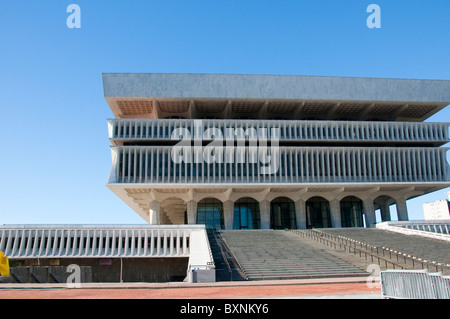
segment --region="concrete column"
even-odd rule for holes
[[[387,202],[380,204],[380,206],[381,218],[383,222],[387,221],[391,221],[391,218],[389,206]]]
[[[186,203],[187,215],[187,223],[190,224],[196,224],[197,220],[197,202],[193,200],[191,200]]]
[[[332,227],[335,228],[340,228],[342,227],[341,220],[340,202],[338,199],[334,199],[329,202],[330,208],[331,219]]]
[[[160,211],[161,209],[160,202],[159,202],[155,200],[151,200],[149,204],[150,207],[149,212],[149,224],[152,225],[159,225],[160,223]]]
[[[370,228],[375,227],[376,222],[375,211],[373,200],[369,198],[364,200],[363,199],[364,213],[366,228]]]
[[[267,200],[263,200],[259,202],[260,218],[261,223],[260,224],[260,229],[270,229],[270,202]]]
[[[398,219],[400,221],[407,221],[409,220],[407,208],[406,200],[402,198],[397,199],[396,197],[396,203]]]
[[[295,202],[295,208],[296,218],[297,228],[300,229],[306,229],[306,203],[304,200],[300,199],[296,201]]]
[[[234,205],[234,202],[230,200],[226,200],[228,201],[223,202],[224,222],[225,230],[232,230],[233,228]]]

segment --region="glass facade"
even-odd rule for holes
[[[341,218],[341,227],[364,227],[363,210],[363,205],[362,201],[358,198],[353,196],[348,196],[341,200],[340,204]]]
[[[198,202],[197,211],[197,224],[204,224],[207,229],[214,229],[219,230],[224,229],[224,220],[223,207],[222,202],[216,199],[212,198],[207,198]]]
[[[242,198],[235,202],[234,206],[233,229],[260,229],[260,218],[259,203],[255,200],[251,198]]]
[[[313,228],[328,228],[332,227],[331,221],[330,210],[329,202],[325,199],[321,197],[313,197],[306,202],[306,209],[307,227],[308,229]]]
[[[284,197],[280,197],[275,199],[271,202],[271,217],[270,215],[271,226],[269,226],[273,229],[296,229],[296,225],[295,206],[294,202],[288,198]]]

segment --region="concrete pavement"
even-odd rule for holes
[[[205,283],[190,283],[182,282],[160,283],[89,283],[81,284],[80,288],[69,288],[64,284],[0,284],[0,299],[205,299],[280,298],[284,299],[297,298],[374,299],[381,299],[381,289],[378,282],[373,283],[370,278],[356,277],[354,278],[332,278],[288,280],[248,281]]]

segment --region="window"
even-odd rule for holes
[[[218,229],[216,230],[224,229],[224,222],[223,207],[222,202],[216,199],[212,198],[207,198],[200,201],[197,205],[197,224],[204,224],[207,229]]]
[[[260,219],[259,204],[256,200],[249,198],[242,198],[235,202],[234,208],[233,229],[260,229]]]
[[[306,202],[307,222],[307,228],[327,228],[332,227],[331,222],[329,203],[327,200],[321,197],[313,197]]]
[[[271,229],[296,229],[296,225],[295,206],[294,202],[288,198],[284,197],[280,197],[275,199],[271,203],[271,211],[270,209],[271,215],[270,214],[271,222]]]

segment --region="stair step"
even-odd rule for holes
[[[250,276],[249,275],[248,280],[272,280],[301,279],[322,278],[332,278],[353,277],[364,277],[368,275],[366,274],[342,273],[344,274],[332,275],[334,274],[304,274],[295,276],[289,275],[283,275],[261,276]]]
[[[318,250],[308,245],[297,236],[291,233],[283,231],[266,230],[252,231],[222,231],[221,234],[236,258],[243,270],[249,280],[276,279],[326,277],[368,276],[368,273],[357,267],[322,250]]]
[[[313,271],[317,272],[324,271],[334,272],[345,271],[358,271],[353,268],[349,267],[337,269],[338,268],[314,268],[316,269],[303,267],[293,268],[276,268],[256,267],[252,267],[254,268],[248,267],[243,267],[245,271],[245,272],[256,271],[264,271],[268,272],[273,271],[298,271],[296,272],[303,271]]]

